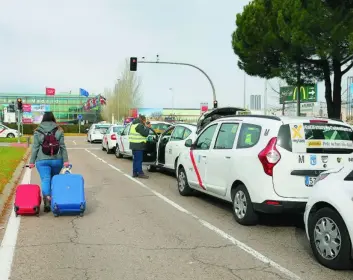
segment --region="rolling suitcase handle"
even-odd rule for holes
[[[64,167],[64,171],[63,174],[71,174],[72,165],[71,163],[68,167]]]

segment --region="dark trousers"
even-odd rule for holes
[[[137,175],[139,174],[143,174],[142,166],[143,158],[143,151],[141,150],[134,150],[132,151],[133,155],[133,174]]]

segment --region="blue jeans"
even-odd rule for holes
[[[133,175],[143,174],[142,166],[143,158],[143,151],[141,150],[134,150],[132,151],[133,155]]]
[[[36,167],[40,175],[41,181],[41,186],[43,198],[45,196],[51,196],[51,180],[53,176],[59,174],[61,170],[63,167],[63,160],[61,159],[50,159],[46,160],[41,160],[36,162]]]

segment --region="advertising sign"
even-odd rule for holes
[[[202,114],[208,111],[208,103],[204,102],[206,103],[201,103],[200,106],[201,114]]]
[[[313,102],[317,102],[317,84],[313,84],[311,85],[305,85],[300,87],[300,91],[298,93],[298,87],[292,86],[290,86],[280,87],[280,104],[287,103],[293,103],[297,102],[297,98],[299,94],[300,96],[300,101],[303,103]]]
[[[31,104],[23,104],[23,112],[31,112],[32,111],[31,108]]]

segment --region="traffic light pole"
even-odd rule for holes
[[[139,65],[141,63],[158,64],[165,64],[176,65],[180,65],[192,67],[200,71],[208,80],[212,88],[213,94],[213,102],[217,101],[216,96],[215,88],[213,83],[211,79],[206,73],[205,71],[198,67],[192,64],[186,63],[174,62],[170,62],[162,61],[164,62],[158,61],[138,61]]]

